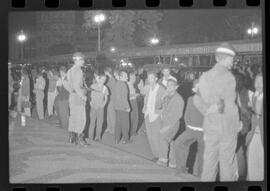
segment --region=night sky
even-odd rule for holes
[[[243,34],[246,30],[246,26],[247,28],[251,23],[253,21],[260,26],[262,22],[261,21],[261,14],[260,10],[240,10],[234,9],[222,10],[218,10],[175,10],[165,11],[163,19],[159,24],[160,27],[161,37],[164,36],[164,38],[169,38],[171,42],[170,44],[176,44],[189,41],[184,37],[188,34],[191,34],[209,37],[211,42],[216,39],[211,39],[213,32],[218,31],[221,33],[227,33],[224,38],[234,38],[230,36],[230,31],[228,31],[227,26],[225,20],[230,17],[234,19],[237,25],[239,24],[243,29]],[[25,31],[34,32],[36,24],[35,19],[33,12],[14,12],[9,15],[9,24],[10,34],[13,34],[17,32],[21,29]],[[83,24],[83,19],[81,15],[76,21]],[[82,15],[83,11],[77,14]]]

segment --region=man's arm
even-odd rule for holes
[[[201,96],[197,95],[195,95],[193,100],[195,107],[199,110],[201,114],[205,115],[206,114],[208,110],[210,105],[205,102],[204,101]]]
[[[85,97],[82,87],[81,88],[83,78],[83,74],[81,70],[78,70],[74,72],[72,76],[73,78],[73,87],[77,95],[81,98],[85,100]]]
[[[229,112],[231,112],[227,110],[228,108],[229,107],[236,103],[236,83],[235,79],[232,74],[228,74],[224,76],[224,81],[223,79],[224,84],[221,85],[223,89],[224,89],[222,95],[221,93],[221,97],[224,101],[225,111]]]
[[[129,112],[130,111],[130,107],[128,101],[129,100],[128,93],[128,89],[127,84],[123,82],[122,84],[122,88],[121,88],[123,92],[122,96],[123,94],[123,102],[125,110]]]
[[[109,93],[107,87],[105,87],[105,91],[104,98],[105,98],[103,104],[103,108],[105,106],[108,100],[108,97]]]

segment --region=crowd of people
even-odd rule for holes
[[[79,52],[73,54],[74,65],[68,69],[64,66],[60,67],[59,72],[53,70],[46,72],[46,79],[43,72],[38,72],[35,78],[34,87],[36,111],[40,120],[44,120],[44,90],[47,89],[47,113],[49,117],[57,114],[61,127],[69,132],[69,143],[78,144],[84,146],[90,146],[91,141],[98,141],[102,140],[104,126],[105,132],[113,134],[115,139],[115,144],[132,144],[132,136],[138,136],[140,114],[143,113],[143,122],[141,128],[145,131],[152,153],[155,157],[154,161],[159,165],[176,169],[176,175],[188,172],[187,163],[189,148],[192,143],[197,142],[196,159],[193,168],[193,175],[200,177],[202,181],[217,181],[217,172],[220,181],[235,181],[239,180],[241,161],[247,161],[247,180],[263,180],[264,176],[263,105],[263,78],[261,72],[254,73],[251,79],[245,75],[250,72],[234,66],[234,59],[236,52],[230,44],[224,43],[217,48],[215,53],[216,63],[213,68],[205,72],[197,79],[193,81],[192,94],[186,101],[181,95],[177,78],[170,74],[170,68],[163,68],[161,78],[158,74],[159,71],[148,71],[147,78],[140,78],[138,73],[106,67],[103,71],[94,72],[91,82],[86,82],[82,68],[85,62],[85,56]],[[25,116],[31,117],[30,88],[30,81],[26,71],[22,69],[22,76],[17,105],[17,109],[25,122]],[[179,136],[180,120],[184,119],[185,129]],[[143,97],[142,107],[140,107],[139,97]],[[11,92],[9,96],[9,103],[11,102]],[[88,113],[87,105],[91,106]],[[11,85],[9,92],[13,91]]]

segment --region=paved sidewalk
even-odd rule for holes
[[[114,138],[111,135],[105,134],[103,142],[99,143],[93,142],[89,147],[75,146],[67,143],[67,139],[68,135],[66,131],[58,128],[55,120],[50,121],[40,121],[32,119],[28,119],[27,127],[18,127],[16,126],[10,127],[9,136],[10,160],[10,183],[83,183],[106,182],[174,182],[199,181],[191,175],[184,174],[179,177],[173,175],[175,170],[161,167],[150,161],[151,155],[147,156],[147,146],[143,147],[139,145],[145,145],[140,136],[135,138],[139,140],[133,143],[142,148],[142,151],[131,145],[119,145],[116,147],[108,142],[110,142],[108,137]]]

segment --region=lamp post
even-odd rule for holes
[[[17,37],[17,40],[20,42],[21,46],[20,44],[21,49],[20,47],[21,51],[21,56],[20,54],[22,61],[24,57],[23,50],[23,44],[27,39],[27,37],[23,30],[21,30]]]
[[[247,29],[247,33],[249,36],[250,34],[252,38],[259,33],[259,31],[258,27],[255,26],[254,22],[252,22],[251,28],[249,28]]]
[[[93,19],[96,24],[97,24],[98,30],[98,53],[101,49],[100,40],[100,28],[102,23],[106,20],[106,16],[102,13],[98,13],[100,14],[95,15]]]
[[[149,41],[151,45],[157,45],[158,44],[160,40],[156,37],[153,37],[152,39],[151,37]]]

